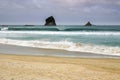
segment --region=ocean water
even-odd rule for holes
[[[58,49],[62,49],[70,51],[87,52],[99,54],[105,54],[116,55],[120,55],[120,28],[119,24],[118,26],[110,25],[112,26],[87,26],[71,25],[47,26],[43,26],[37,25],[33,26],[15,25],[10,25],[8,26],[0,26],[0,43],[7,44],[15,45],[32,47],[41,48]]]

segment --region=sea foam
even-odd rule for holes
[[[89,44],[75,43],[71,42],[64,40],[66,41],[53,42],[41,40],[29,40],[31,41],[23,40],[18,40],[4,39],[0,39],[0,43],[4,44],[15,45],[21,46],[32,47],[39,48],[54,49],[60,49],[70,51],[85,52],[100,54],[115,55],[116,55],[120,56],[120,47],[103,46],[97,45]]]
[[[62,31],[58,32],[60,31],[0,31],[0,34],[39,34],[43,35],[41,34],[45,35],[49,34],[50,35],[120,35],[120,32],[116,32],[104,31],[106,32],[102,31],[97,32],[95,31],[88,31],[90,32],[86,31],[82,31],[78,32],[80,31],[76,31],[74,32],[75,31],[70,32],[66,32]]]

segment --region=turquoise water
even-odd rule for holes
[[[93,26],[89,27],[81,26],[74,26],[76,25],[71,26],[67,25],[68,26],[52,26],[48,27],[44,26],[30,26],[16,25],[12,25],[7,27],[8,29],[6,30],[8,31],[2,30],[6,32],[2,34],[1,32],[0,37],[2,38],[22,40],[48,40],[53,42],[56,41],[64,41],[66,40],[71,42],[80,43],[87,43],[100,45],[115,46],[120,46],[120,26]],[[17,31],[22,33],[16,33],[16,35],[14,31]],[[38,32],[38,34],[34,34],[34,32]],[[45,33],[47,34],[42,34],[42,32]],[[1,29],[3,28],[1,25]],[[31,31],[33,31],[33,35],[32,33]],[[9,34],[6,33],[8,32]],[[30,34],[29,32],[30,30]],[[26,32],[28,33],[25,33]],[[51,34],[52,33],[54,34]]]
[[[120,26],[90,26],[86,27],[86,26],[73,25],[69,25],[65,26],[66,25],[58,26],[39,26],[41,25],[32,26],[14,25],[10,25],[5,27],[1,26],[0,27],[0,42],[2,43],[6,43],[20,45],[21,42],[21,45],[26,46],[43,47],[43,48],[47,47],[48,48],[66,49],[73,50],[81,50],[82,47],[83,48],[82,51],[86,50],[85,48],[89,48],[94,51],[94,50],[98,50],[99,52],[102,52],[102,50],[105,52],[113,51],[116,53],[120,53]],[[110,49],[109,51],[106,49]],[[90,51],[89,49],[88,52]],[[100,49],[100,51],[99,50]]]
[[[110,25],[106,26],[105,25],[103,26],[89,26],[91,27],[87,26],[89,27],[77,25],[66,25],[52,26],[47,26],[49,27],[45,26],[35,25],[36,26],[31,26],[17,25],[8,25],[10,26],[5,26],[8,27],[9,32],[10,31],[120,31],[120,26],[118,25],[114,26],[116,25],[111,26],[113,25],[108,26]],[[0,26],[0,30],[2,27],[4,26]]]

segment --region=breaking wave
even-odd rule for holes
[[[0,34],[36,34],[49,35],[120,35],[120,32],[116,32],[104,31],[106,32],[102,31],[98,32],[94,31],[89,31],[91,32],[85,31],[79,31],[75,32],[77,31],[73,32],[75,31],[70,32],[66,32],[62,31],[58,32],[60,31],[0,31]]]
[[[120,31],[120,28],[117,28],[120,26],[113,26],[115,27],[108,26],[110,27],[104,26],[93,26],[89,27],[81,26],[69,26],[71,25],[67,26],[50,26],[52,27],[39,26],[31,25],[33,26],[28,25],[30,26],[20,25],[22,26],[18,25],[14,26],[12,25],[8,25],[10,26],[3,26],[5,27],[0,26],[0,30],[2,31],[6,30],[11,31]]]
[[[43,48],[56,49],[60,49],[70,51],[85,52],[87,52],[99,54],[116,55],[120,56],[120,47],[103,46],[96,45],[90,44],[75,43],[67,41],[52,42],[43,40],[35,40],[31,41],[33,40],[28,41],[24,40],[18,40],[4,39],[0,39],[0,43],[5,44],[13,45],[24,46],[28,47]]]

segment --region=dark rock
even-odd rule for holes
[[[55,20],[53,16],[51,16],[47,18],[46,21],[45,26],[56,26],[56,24]]]
[[[91,26],[93,25],[89,22],[84,25],[86,26]]]

